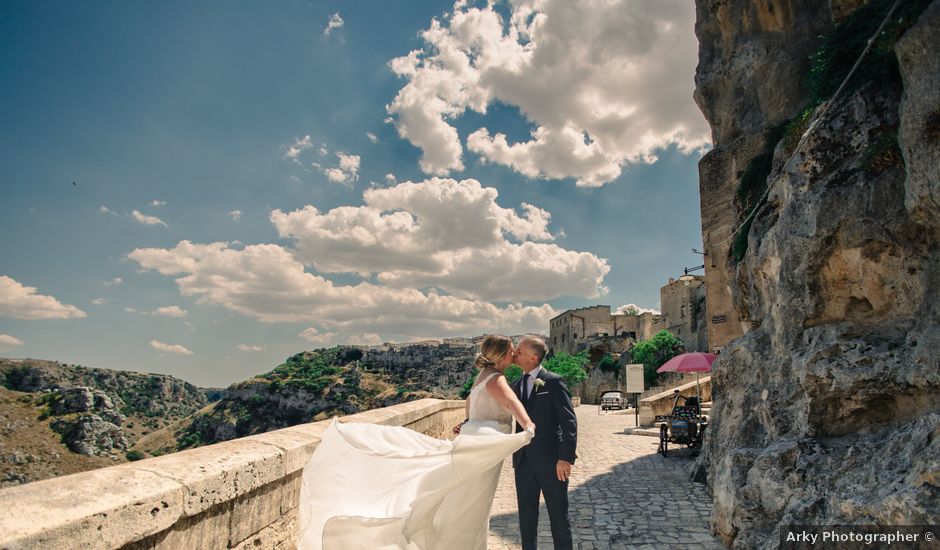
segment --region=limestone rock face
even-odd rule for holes
[[[77,418],[71,419],[64,418],[53,421],[49,426],[55,431],[62,434],[63,442],[74,452],[88,456],[110,455],[114,448],[125,452],[128,448],[128,443],[124,434],[120,427],[95,414],[81,414]]]
[[[736,306],[752,329],[725,348],[713,366],[714,405],[703,457],[714,502],[712,530],[733,548],[777,548],[779,524],[935,524],[940,522],[940,366],[940,253],[940,124],[933,123],[940,103],[940,0],[935,0],[896,46],[903,82],[872,82],[837,99],[817,124],[800,153],[786,165],[790,152],[782,141],[775,152],[767,204],[758,211],[749,234],[747,252],[741,262],[727,266]],[[752,57],[755,68],[749,73],[733,73],[760,44],[779,49],[806,51],[802,39],[820,34],[815,19],[827,3],[698,1],[700,29],[726,29],[730,46],[703,42],[699,72],[703,90],[696,96],[713,126],[718,154],[779,122],[766,98],[790,86],[779,71],[765,81],[746,77],[760,72],[761,59]],[[781,36],[751,36],[756,10],[786,5]],[[733,28],[729,14],[750,14],[741,29]],[[768,61],[772,66],[791,53],[773,52]],[[855,9],[853,2],[833,2],[841,11]],[[730,105],[728,97],[742,92],[741,105]],[[797,89],[787,101],[796,105],[801,98]],[[720,75],[725,81],[702,79],[702,75]],[[736,170],[714,170],[733,178]]]
[[[828,3],[817,0],[696,0],[697,19],[695,29],[700,45],[694,98],[711,126],[714,145],[726,144],[739,137],[758,133],[791,117],[794,109],[800,106],[796,100],[803,95],[803,77],[809,65],[808,56],[816,46],[816,37],[832,25]]]
[[[57,392],[59,399],[52,404],[52,415],[63,415],[73,413],[93,412],[103,419],[117,426],[121,425],[125,419],[124,415],[120,414],[109,396],[103,392],[87,387],[64,388]]]

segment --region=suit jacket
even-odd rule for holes
[[[545,381],[541,387],[534,385],[531,395],[526,400],[522,395],[522,378],[511,386],[522,402],[529,416],[536,425],[535,435],[531,443],[513,454],[513,464],[516,468],[524,457],[536,473],[555,473],[557,461],[561,459],[573,464],[576,458],[577,422],[569,391],[564,382],[562,377],[543,368],[538,373],[537,379]],[[516,431],[522,431],[522,427],[517,425]]]

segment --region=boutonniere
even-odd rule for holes
[[[544,386],[546,382],[542,379],[536,378],[533,382],[534,387],[536,388],[540,388]]]

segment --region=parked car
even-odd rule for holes
[[[628,408],[627,400],[623,392],[618,390],[602,391],[600,402],[600,410],[622,410]]]

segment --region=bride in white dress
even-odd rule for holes
[[[439,440],[402,427],[332,422],[303,472],[299,504],[299,534],[297,548],[301,550],[433,550],[484,550],[487,544],[490,511],[503,460],[532,440],[535,427],[502,373],[514,360],[512,341],[506,336],[490,335],[485,338],[475,364],[480,370],[467,401],[467,419],[454,441]],[[527,430],[513,434],[511,424],[513,418]]]

